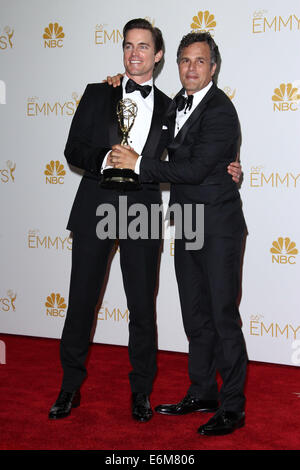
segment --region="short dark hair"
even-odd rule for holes
[[[210,49],[211,66],[215,64],[218,65],[220,60],[220,56],[218,47],[209,32],[202,32],[196,33],[192,32],[194,33],[189,33],[183,37],[179,45],[177,52],[177,64],[179,62],[181,55],[183,49],[191,45],[196,42],[206,42]]]
[[[122,43],[123,49],[126,39],[126,35],[129,30],[136,29],[143,29],[148,30],[151,32],[154,44],[155,52],[155,54],[162,50],[164,50],[164,43],[162,33],[160,29],[156,27],[153,27],[151,23],[147,20],[142,18],[138,18],[136,19],[131,20],[124,26],[123,31],[123,45]]]

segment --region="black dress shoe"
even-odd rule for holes
[[[213,412],[217,411],[218,407],[218,402],[215,400],[204,400],[195,398],[190,395],[186,395],[183,400],[176,404],[163,404],[156,407],[155,411],[162,414],[171,415],[182,415],[197,411],[202,412]]]
[[[80,392],[78,391],[72,392],[68,392],[62,389],[59,394],[57,400],[51,408],[49,414],[49,419],[58,419],[67,417],[71,413],[71,409],[80,406]]]
[[[150,404],[149,398],[146,394],[140,393],[133,393],[132,396],[132,415],[135,420],[142,422],[146,422],[150,420],[153,414]]]
[[[217,435],[223,435],[231,433],[235,430],[244,426],[245,422],[245,412],[232,412],[223,410],[219,410],[207,423],[199,427],[198,432],[202,435],[210,436]]]

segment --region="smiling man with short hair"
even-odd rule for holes
[[[162,128],[164,115],[171,100],[153,84],[153,69],[163,57],[163,38],[160,30],[143,19],[138,18],[128,22],[124,27],[123,58],[126,74],[120,87],[114,88],[106,84],[91,84],[87,86],[73,119],[65,150],[65,155],[68,163],[85,170],[71,212],[68,227],[73,233],[72,268],[68,309],[61,340],[61,359],[63,370],[63,379],[60,393],[49,414],[50,419],[65,418],[80,401],[80,387],[86,376],[86,363],[95,310],[105,277],[110,255],[114,248],[115,242],[119,237],[120,261],[129,314],[129,356],[132,368],[129,376],[132,395],[132,417],[138,421],[146,422],[153,416],[149,399],[156,370],[156,350],[155,296],[161,240],[120,238],[118,234],[113,238],[99,239],[96,232],[98,221],[97,208],[109,203],[118,215],[120,198],[127,196],[128,210],[136,203],[143,204],[150,212],[151,204],[161,204],[160,189],[158,183],[142,185],[141,189],[129,191],[103,188],[99,184],[102,169],[109,151],[120,139],[116,109],[119,100],[129,97],[137,103],[138,111],[133,130],[130,135],[134,148],[159,160],[165,146]],[[148,90],[145,96],[139,89],[135,89],[135,85],[144,85]],[[127,227],[117,227],[124,232]]]

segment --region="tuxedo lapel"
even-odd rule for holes
[[[165,105],[161,95],[158,91],[154,85],[154,102],[153,113],[149,133],[143,149],[142,154],[154,155],[155,151],[154,151],[159,141],[161,135],[163,122],[163,117],[165,113]]]
[[[120,143],[122,139],[117,117],[117,111],[116,113],[118,101],[122,99],[122,84],[117,87],[111,87],[111,103],[110,108],[109,123],[108,127],[109,131],[109,142],[111,146]]]
[[[200,116],[206,108],[209,101],[214,95],[216,90],[216,86],[214,83],[212,86],[196,108],[194,110],[189,117],[180,130],[177,134],[173,141],[169,144],[168,149],[173,151],[177,149],[183,143],[187,133],[194,123],[199,120]],[[174,126],[175,126],[176,113],[173,118]]]
[[[174,136],[175,129],[176,111],[176,106],[175,97],[171,102],[166,113],[166,120],[168,124],[170,138],[172,136]]]

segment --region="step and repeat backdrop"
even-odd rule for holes
[[[107,2],[99,0],[0,0],[0,186],[1,208],[0,237],[1,273],[0,282],[0,332],[6,333],[56,338],[60,337],[67,309],[72,245],[71,235],[65,228],[81,176],[80,172],[68,166],[63,153],[71,121],[87,83],[100,82],[107,76],[122,71],[122,28],[128,20],[138,17],[146,18],[163,31],[166,48],[164,65],[156,79],[156,85],[171,97],[180,89],[176,61],[176,51],[181,37],[191,31],[209,30],[219,46],[222,62],[217,84],[232,100],[238,112],[242,130],[241,161],[243,169],[241,192],[248,230],[243,260],[240,311],[250,360],[300,366],[299,272],[300,256],[299,188],[300,184],[299,146],[300,116],[300,5],[298,0],[199,1],[155,0],[149,2],[137,0]],[[183,330],[174,267],[174,242],[171,229],[167,228],[161,260],[157,306],[158,341],[159,349],[186,352],[189,346]],[[97,309],[93,342],[127,345],[129,313],[123,289],[118,250],[112,261],[105,294]],[[167,205],[169,194],[168,187],[162,187],[163,199]]]

